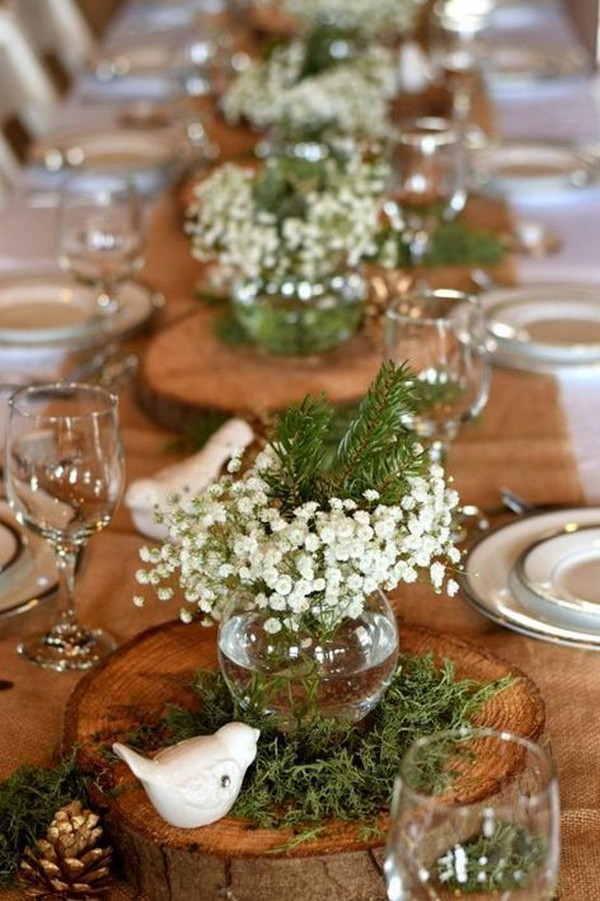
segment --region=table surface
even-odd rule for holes
[[[560,897],[572,901],[587,901],[600,895],[600,780],[600,737],[596,693],[600,677],[600,653],[527,638],[490,622],[472,609],[463,597],[451,599],[435,596],[423,586],[399,589],[396,598],[402,618],[465,638],[520,667],[539,687],[547,708],[547,737],[553,747],[561,788],[562,853]],[[480,420],[465,428],[451,449],[449,466],[464,500],[496,506],[501,486],[507,484],[536,501],[577,503],[600,500],[596,373],[556,378],[498,369],[494,373],[490,401]],[[0,695],[3,728],[0,732],[0,777],[6,778],[21,762],[49,765],[58,754],[64,706],[79,677],[39,670],[15,655],[16,640],[51,619],[53,603],[46,603],[30,613],[0,621],[0,677],[14,684]],[[107,529],[93,538],[78,583],[79,610],[83,621],[108,629],[121,643],[147,627],[174,617],[175,609],[157,602],[139,610],[132,604],[139,548],[146,542],[136,531],[123,504]],[[149,248],[144,278],[165,293],[167,302],[156,329],[193,312],[196,303],[191,296],[197,272],[179,228],[179,205],[167,191],[156,198],[149,213]],[[560,208],[539,205],[534,210],[517,205],[517,214],[547,221],[571,238],[558,257],[534,263],[518,263],[518,274],[525,279],[556,278],[558,272],[584,268],[592,281],[600,282],[596,246],[600,216],[600,191],[591,189],[588,195]],[[27,207],[20,193],[0,215],[0,271],[53,264],[53,210]],[[121,412],[126,452],[128,484],[176,460],[172,447],[173,434],[155,424],[139,407],[134,381],[121,388]],[[525,122],[542,135],[550,117],[558,130],[563,126],[553,113],[557,98],[494,98],[500,131],[508,135]],[[597,139],[599,129],[594,80],[560,88],[570,114],[569,134]],[[57,113],[57,121],[110,122],[111,104],[84,104],[75,92]],[[114,28],[112,36],[135,32],[136,20],[126,14]],[[546,26],[568,40],[559,20],[546,19]],[[141,353],[152,335],[135,338],[131,345]],[[115,889],[114,897],[128,897],[128,888]],[[0,898],[17,897],[14,891],[3,891]],[[535,116],[523,118],[523,111],[535,109]]]

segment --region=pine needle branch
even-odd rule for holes
[[[337,496],[361,500],[366,489],[376,489],[382,503],[393,503],[402,497],[408,476],[422,472],[424,461],[417,450],[418,438],[404,423],[406,417],[414,413],[418,404],[414,383],[407,366],[384,362],[339,445],[332,466],[332,478]]]
[[[324,490],[323,469],[326,452],[326,442],[333,411],[323,395],[317,398],[307,397],[300,404],[291,408],[279,417],[275,436],[270,443],[279,465],[266,473],[265,477],[271,493],[280,502],[283,515],[290,513],[298,506],[308,501],[320,501],[325,499],[322,495]]]

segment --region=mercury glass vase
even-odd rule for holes
[[[238,283],[232,291],[232,307],[234,315],[247,337],[258,349],[280,356],[304,356],[323,353],[340,345],[355,334],[361,322],[367,295],[366,280],[357,272],[338,274],[319,281],[291,278],[279,283],[271,283],[258,280]]]
[[[306,629],[297,633],[283,629],[275,634],[264,629],[269,614],[256,609],[249,596],[233,597],[219,626],[218,649],[221,672],[233,697],[242,707],[274,718],[280,731],[289,731],[318,718],[329,718],[348,723],[359,722],[376,706],[392,680],[398,660],[398,633],[396,617],[384,593],[376,592],[367,599],[360,617],[343,619],[326,637],[316,635]]]

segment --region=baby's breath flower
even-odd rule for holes
[[[376,589],[392,590],[401,582],[414,583],[422,572],[428,575],[434,591],[443,590],[448,566],[457,564],[461,557],[450,538],[451,514],[455,492],[446,490],[442,471],[435,467],[423,476],[408,479],[407,493],[397,506],[374,505],[376,492],[364,495],[365,508],[335,496],[323,504],[312,501],[298,507],[286,517],[269,493],[267,480],[279,464],[272,453],[267,453],[234,482],[226,476],[219,480],[219,490],[208,490],[183,502],[173,501],[162,516],[169,536],[158,548],[143,548],[140,555],[145,566],[135,574],[138,584],[149,587],[165,602],[175,596],[174,582],[178,580],[181,598],[188,604],[179,615],[187,622],[193,618],[190,608],[196,608],[204,618],[219,621],[234,592],[243,590],[252,608],[267,611],[267,630],[273,634],[283,629],[296,631],[305,627],[330,630],[345,618],[359,617],[366,599]],[[459,589],[456,581],[450,578],[444,588],[452,596]],[[140,607],[145,600],[138,593],[133,601]]]

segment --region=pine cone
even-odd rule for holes
[[[82,807],[81,802],[75,801],[59,810],[47,830],[46,838],[39,840],[34,848],[27,848],[19,866],[19,876],[24,893],[28,896],[46,901],[71,901],[75,899],[86,899],[90,901],[105,898],[111,886],[110,866],[112,855],[112,848],[100,844],[103,832],[97,815]]]

